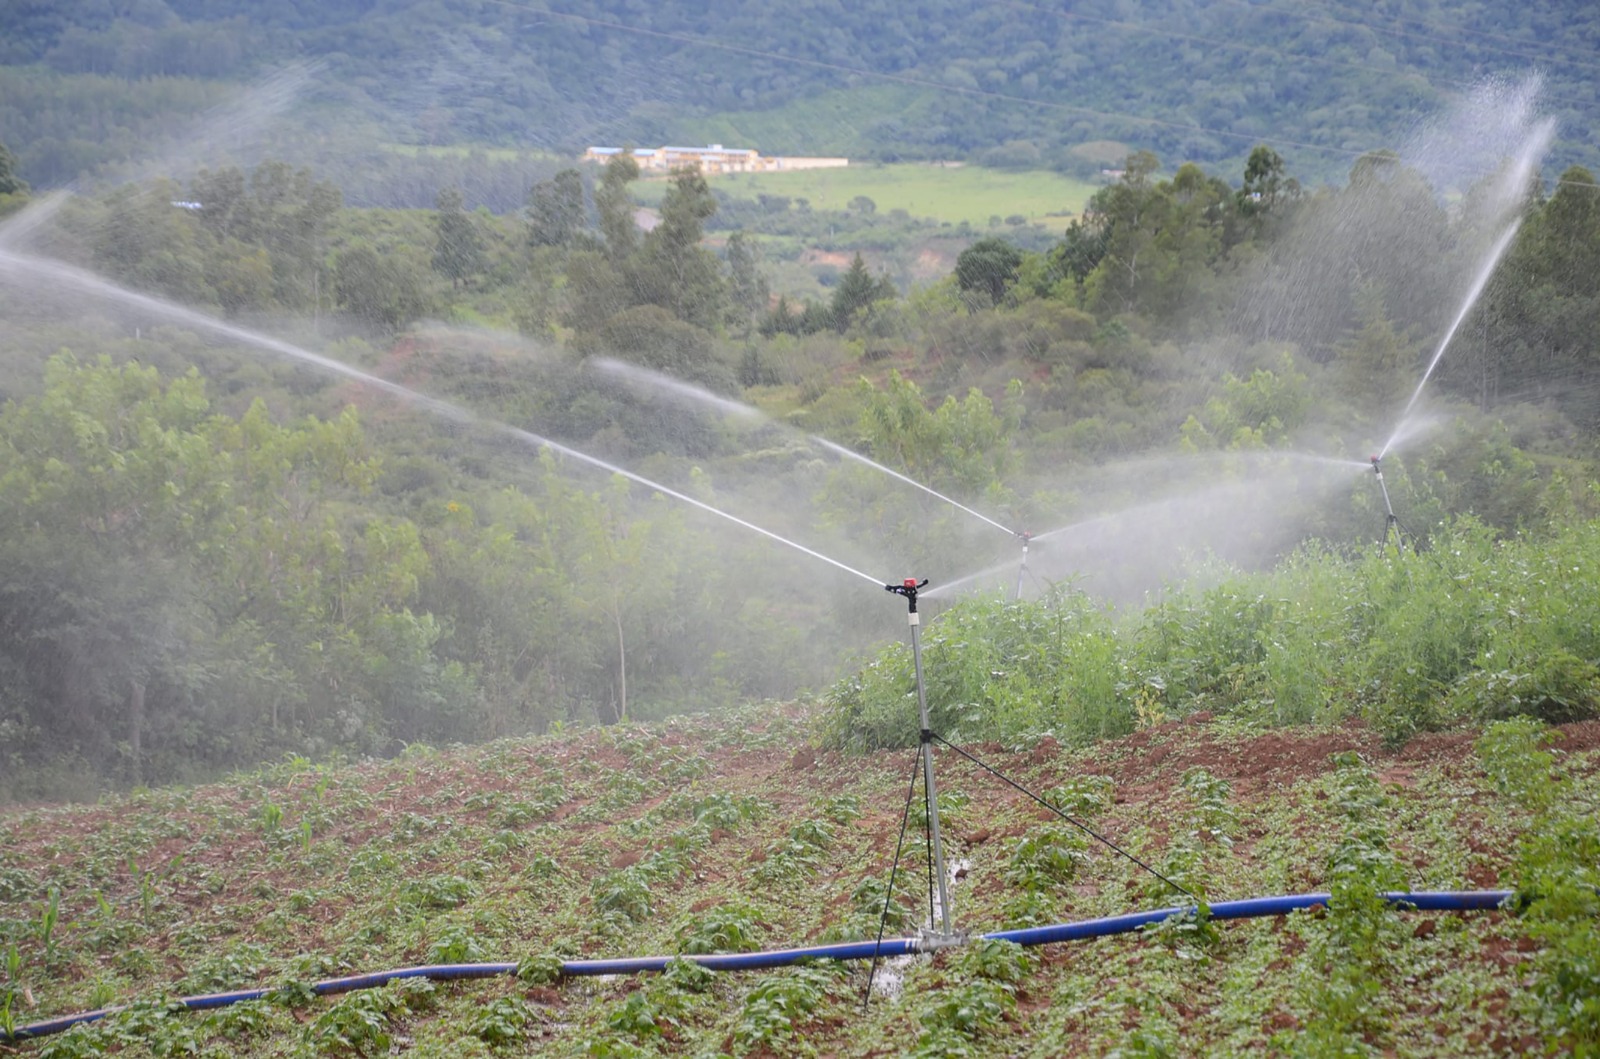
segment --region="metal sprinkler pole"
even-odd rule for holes
[[[1386,523],[1382,540],[1386,544],[1391,530],[1394,535],[1397,547],[1403,554],[1404,548],[1404,543],[1399,525],[1399,521],[1394,512],[1387,489],[1380,463],[1380,456],[1371,456],[1371,463],[1384,500],[1386,511]]]
[[[1020,601],[1023,591],[1024,579],[1027,573],[1027,566],[1029,547],[1033,535],[1028,530],[1017,531],[1016,535],[1022,543],[1021,561],[1019,567],[1015,599]]]
[[[929,582],[925,579],[906,578],[900,585],[886,584],[885,590],[903,596],[908,600],[908,614],[919,708],[920,740],[919,750],[923,768],[929,839],[932,848],[939,906],[940,932],[946,938],[952,936],[950,900],[939,823],[933,759],[933,736],[927,704],[920,646],[920,618],[917,608],[917,592]]]

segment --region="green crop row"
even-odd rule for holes
[[[1600,594],[1585,588],[1600,582],[1600,521],[1557,528],[1546,537],[1499,540],[1475,521],[1464,519],[1442,528],[1421,556],[1377,547],[1350,558],[1309,546],[1269,573],[1235,573],[1210,589],[1179,589],[1140,612],[1115,613],[1060,585],[1035,602],[979,597],[957,602],[931,623],[924,638],[927,691],[934,728],[948,738],[1027,747],[1047,734],[1074,746],[1131,732],[1139,726],[1205,710],[1269,726],[1327,722],[1363,715],[1394,741],[1462,719],[1485,722],[1524,714],[1557,723],[1600,715]],[[859,751],[915,744],[917,733],[911,654],[903,644],[889,647],[864,669],[835,685],[829,696],[822,737],[831,748]]]

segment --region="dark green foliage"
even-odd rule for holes
[[[15,158],[7,148],[4,143],[0,143],[0,197],[22,194],[26,194],[29,189],[28,185],[17,175]]]
[[[1533,815],[1518,852],[1516,900],[1528,935],[1540,944],[1533,961],[1533,1011],[1545,1032],[1550,1052],[1586,1056],[1600,1054],[1600,829],[1592,784],[1584,785],[1565,768],[1557,767],[1555,755],[1545,748],[1557,740],[1540,722],[1524,717],[1491,724],[1478,742],[1478,754],[1495,785]]]
[[[701,328],[677,318],[669,310],[653,304],[625,309],[609,317],[598,329],[591,342],[580,343],[659,372],[725,392],[734,388],[731,372],[715,358],[713,337]]]
[[[399,995],[385,988],[350,993],[332,1004],[306,1027],[305,1040],[319,1053],[368,1055],[387,1053],[391,1039],[389,1019],[402,1005]]]
[[[1112,801],[1112,780],[1103,776],[1077,776],[1045,793],[1045,800],[1063,813],[1080,819],[1091,817],[1108,809]]]
[[[751,316],[766,309],[770,294],[769,281],[760,268],[759,250],[742,232],[736,231],[727,239],[726,260],[729,277],[730,316],[736,325],[742,325],[743,332],[748,335]],[[749,381],[746,386],[758,384]]]
[[[1022,254],[1015,246],[1003,239],[992,237],[977,241],[961,253],[956,262],[955,276],[960,289],[985,299],[988,306],[998,305],[1018,277],[1018,271],[1022,262]]]
[[[501,1047],[519,1043],[525,1038],[528,1025],[538,1020],[537,1011],[520,997],[510,996],[496,999],[483,1007],[471,1025],[472,1035],[494,1047]]]
[[[528,240],[531,246],[571,247],[577,244],[587,225],[582,178],[576,169],[563,169],[550,180],[535,184],[530,194],[528,213]]]
[[[975,1040],[999,1029],[1016,1008],[1016,989],[1035,966],[1034,957],[1020,946],[1006,941],[987,940],[978,942],[961,953],[953,968],[959,980],[943,989],[924,1006],[918,1017],[923,1027],[912,1055],[923,1057],[966,1055]]]
[[[1394,910],[1381,897],[1382,892],[1406,888],[1404,876],[1388,846],[1385,816],[1386,800],[1369,768],[1354,752],[1334,755],[1335,771],[1327,782],[1331,806],[1339,816],[1342,832],[1328,863],[1330,900],[1324,917],[1312,930],[1304,968],[1309,1015],[1303,1032],[1293,1037],[1281,1034],[1274,1039],[1296,1056],[1359,1054],[1370,1037],[1382,1033],[1381,1000],[1383,974],[1402,929]]]
[[[759,936],[762,932],[753,910],[746,906],[729,904],[706,910],[679,931],[679,952],[692,955],[722,952],[750,952],[760,948]]]
[[[452,875],[427,878],[408,882],[402,890],[402,900],[423,909],[436,910],[458,907],[476,895],[476,888],[471,881],[460,876]]]
[[[1038,890],[1056,888],[1073,881],[1080,870],[1088,864],[1087,842],[1081,833],[1065,824],[1052,824],[1036,830],[1016,846],[1006,873],[1007,882],[1026,890]]]
[[[1507,256],[1500,281],[1492,285],[1469,326],[1479,328],[1479,348],[1494,354],[1475,356],[1472,368],[1461,380],[1463,391],[1486,409],[1502,396],[1534,389],[1547,393],[1569,418],[1591,430],[1600,427],[1600,416],[1589,396],[1600,377],[1600,352],[1595,344],[1594,323],[1600,313],[1600,295],[1588,280],[1600,266],[1600,194],[1593,169],[1575,166],[1564,171],[1553,195],[1530,215]]]
[[[1520,716],[1490,724],[1475,744],[1480,762],[1500,793],[1511,797],[1527,808],[1547,809],[1560,789],[1553,770],[1556,757],[1545,748],[1555,741],[1555,734],[1542,722],[1527,716]]]
[[[1036,967],[1037,959],[1031,951],[1013,942],[996,939],[981,939],[961,951],[957,972],[988,980],[1014,984],[1020,984]]]
[[[698,142],[712,129],[749,126],[776,112],[762,150],[882,159],[962,157],[1000,166],[1050,166],[1098,176],[1093,141],[1133,138],[1167,155],[1211,161],[1243,156],[1255,131],[1269,130],[1331,151],[1290,148],[1300,166],[1319,164],[1329,176],[1349,145],[1391,141],[1409,130],[1415,114],[1484,72],[1521,71],[1531,55],[1554,55],[1546,73],[1550,93],[1580,129],[1587,85],[1583,63],[1559,61],[1562,46],[1590,39],[1593,24],[1584,6],[1537,14],[1502,0],[1475,6],[1437,2],[1405,10],[1412,22],[1352,23],[1353,9],[1325,13],[1321,21],[1188,1],[1163,9],[1160,24],[1105,8],[1089,18],[1041,17],[1029,8],[980,11],[946,0],[918,9],[914,20],[886,1],[743,16],[684,2],[664,3],[645,24],[624,0],[603,0],[584,11],[594,23],[558,18],[529,23],[518,10],[449,1],[424,7],[276,6],[247,0],[150,8],[81,3],[9,5],[0,14],[0,61],[49,74],[53,90],[22,95],[0,133],[21,152],[36,183],[54,185],[107,157],[119,158],[158,124],[148,119],[149,88],[126,102],[78,83],[100,79],[133,86],[170,81],[164,91],[199,112],[220,94],[213,78],[240,81],[295,59],[326,62],[330,81],[361,86],[350,125],[376,124],[389,140],[411,143],[540,143],[575,153],[586,142]],[[871,114],[872,121],[840,121],[835,106],[815,107],[817,96],[840,90],[840,69],[856,70],[849,112]],[[463,70],[425,111],[417,112],[421,71]],[[640,71],[660,71],[697,89],[691,97],[640,89]],[[1593,162],[1592,147],[1570,130],[1564,150]],[[104,126],[105,147],[81,135],[88,114]],[[883,84],[873,73],[912,75],[927,85]],[[706,55],[700,39],[714,40],[735,50]]]
[[[1244,170],[1243,181],[1238,193],[1238,211],[1261,231],[1281,220],[1283,214],[1291,208],[1303,192],[1297,179],[1286,176],[1285,160],[1273,149],[1264,145],[1259,145],[1251,151]]]
[[[821,1004],[838,978],[839,969],[835,966],[805,966],[785,972],[775,972],[747,993],[734,1033],[735,1040],[746,1049],[765,1045],[772,1049],[795,1039],[805,1018]]]
[[[1551,723],[1561,723],[1592,718],[1600,714],[1600,666],[1575,656],[1568,649],[1557,647],[1528,660],[1524,671],[1478,670],[1460,679],[1450,691],[1451,711],[1485,720],[1494,720],[1526,715]]]
[[[678,319],[708,330],[718,326],[726,312],[727,292],[719,261],[710,251],[701,246],[705,221],[717,211],[717,203],[699,169],[676,172],[661,205],[659,223],[644,236],[638,255],[628,262],[629,278],[638,301],[662,307]]]
[[[1394,741],[1453,720],[1533,712],[1558,720],[1593,716],[1596,709],[1595,659],[1600,656],[1600,605],[1591,594],[1544,592],[1540,582],[1584,583],[1600,569],[1600,522],[1568,526],[1544,538],[1499,542],[1468,520],[1437,535],[1430,559],[1400,559],[1375,548],[1352,560],[1310,550],[1270,574],[1238,575],[1202,593],[1175,593],[1159,606],[1115,620],[1075,595],[1058,593],[1036,602],[967,599],[945,611],[924,633],[925,669],[934,728],[952,737],[1025,746],[1044,732],[1082,742],[1130,730],[1137,723],[1208,708],[1284,725],[1365,713]],[[831,693],[824,737],[831,746],[862,749],[915,743],[915,714],[903,707],[912,690],[909,651],[894,644],[862,672],[837,684]],[[1226,832],[1230,824],[1220,815],[1206,830]]]
[[[713,972],[692,961],[681,958],[674,958],[668,962],[663,973],[663,979],[674,988],[687,993],[703,993],[710,989],[715,976]]]
[[[450,279],[453,285],[459,285],[480,273],[486,264],[482,241],[472,219],[464,212],[462,196],[458,189],[446,189],[439,192],[434,220],[436,238],[432,263],[434,271]]]
[[[543,985],[552,984],[560,980],[562,976],[563,960],[561,956],[554,954],[540,954],[524,958],[518,962],[516,974],[518,979],[530,985]]]
[[[855,256],[850,267],[839,280],[829,305],[836,329],[842,332],[876,301],[893,299],[897,294],[892,283],[885,276],[874,280],[870,275],[864,260],[859,252]]]
[[[695,802],[689,809],[693,819],[710,827],[734,830],[746,822],[760,819],[771,811],[771,807],[758,799],[747,796],[737,796],[724,792],[717,792]]]
[[[619,917],[623,923],[638,923],[648,918],[653,910],[650,882],[646,873],[636,868],[627,868],[597,879],[591,889],[596,910],[603,916]]]
[[[430,306],[420,271],[404,257],[380,254],[370,246],[360,245],[340,252],[335,259],[333,270],[333,291],[338,305],[378,332],[394,332],[424,314]]]
[[[625,153],[614,156],[606,165],[599,185],[594,192],[594,203],[598,213],[605,255],[614,263],[626,261],[637,248],[639,239],[634,213],[636,207],[627,186],[638,178],[640,171],[637,162],[629,155]]]
[[[428,956],[431,962],[445,964],[456,964],[482,961],[487,958],[487,953],[476,930],[465,924],[452,924],[441,930],[428,949]]]

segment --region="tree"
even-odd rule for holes
[[[1300,190],[1298,181],[1285,176],[1285,163],[1281,156],[1265,145],[1258,145],[1252,151],[1247,161],[1242,185],[1237,194],[1239,212],[1247,217],[1275,214],[1286,203],[1298,197]]]
[[[960,289],[984,299],[989,306],[999,305],[1007,291],[1017,280],[1023,257],[1019,249],[1004,239],[997,237],[987,237],[976,242],[963,251],[957,259],[955,275]]]
[[[1020,425],[1020,385],[1013,383],[1008,402],[998,414],[991,399],[974,387],[963,400],[948,395],[935,411],[928,408],[921,388],[895,370],[881,389],[863,380],[859,388],[864,404],[857,427],[870,444],[875,457],[887,465],[900,468],[920,482],[977,496],[1000,485],[1012,466],[1014,457],[1009,439]]]
[[[190,182],[189,199],[202,205],[196,216],[200,225],[219,239],[235,238],[248,242],[258,242],[262,235],[261,226],[245,173],[236,166],[214,171],[203,168]]]
[[[631,307],[634,303],[627,279],[621,273],[614,261],[601,251],[579,249],[571,253],[566,262],[566,300],[563,322],[577,333],[578,337],[596,334],[611,316]]]
[[[600,184],[595,190],[594,199],[604,243],[604,253],[614,262],[622,262],[630,258],[639,244],[638,226],[635,217],[636,206],[626,186],[640,176],[639,164],[627,151],[610,158],[605,167]]]
[[[407,257],[392,253],[381,255],[369,245],[360,244],[340,252],[335,261],[333,280],[335,298],[338,304],[371,327],[382,332],[395,332],[427,312],[428,304],[421,272]]]
[[[748,333],[752,316],[766,308],[771,293],[767,278],[760,269],[757,251],[740,231],[729,235],[726,249],[730,299],[735,322],[743,324],[743,330]]]
[[[1397,330],[1386,313],[1382,291],[1368,284],[1358,292],[1356,300],[1360,326],[1336,347],[1335,363],[1343,390],[1373,414],[1384,412],[1404,397],[1404,390],[1415,374],[1418,360],[1418,347]]]
[[[706,220],[716,213],[717,203],[698,167],[676,171],[660,208],[660,222],[645,237],[637,257],[629,263],[628,271],[639,302],[663,306],[680,319],[708,330],[715,329],[724,318],[728,293],[719,264],[712,253],[700,245]]]
[[[309,168],[295,169],[283,162],[269,161],[258,165],[251,175],[252,206],[249,214],[254,230],[240,237],[266,248],[272,257],[276,284],[275,298],[281,305],[292,308],[315,307],[319,299],[328,225],[342,204],[342,193],[331,182],[315,180]]]
[[[211,301],[202,236],[186,211],[174,208],[172,203],[179,193],[178,185],[164,180],[145,185],[126,185],[113,191],[105,200],[99,221],[91,230],[90,239],[97,268],[134,287],[154,291],[180,301],[204,303]]]
[[[169,728],[197,674],[185,663],[209,637],[196,598],[195,544],[208,540],[226,499],[220,466],[204,436],[206,409],[203,384],[195,373],[165,386],[151,367],[82,366],[65,354],[47,366],[45,395],[8,409],[0,426],[0,505],[4,545],[0,558],[0,650],[47,713],[35,719],[38,726],[104,768],[120,759],[131,782],[144,781],[150,729]]]
[[[857,251],[850,267],[840,279],[834,291],[829,307],[835,329],[844,332],[856,318],[876,301],[893,298],[897,293],[891,281],[885,276],[875,280],[870,275],[861,253]]]
[[[578,242],[586,226],[586,217],[582,179],[578,171],[570,168],[558,172],[553,179],[536,184],[530,194],[528,222],[528,238],[530,246],[571,247]]]
[[[24,195],[28,193],[30,187],[15,172],[15,158],[6,147],[4,143],[0,143],[0,196],[19,195]]]
[[[432,262],[433,270],[450,279],[453,287],[459,287],[462,282],[483,271],[486,262],[482,240],[472,220],[463,210],[463,197],[458,189],[442,189],[438,194],[434,222],[436,238]]]
[[[1600,425],[1600,413],[1593,398],[1594,386],[1600,382],[1600,340],[1596,336],[1596,320],[1600,320],[1600,295],[1594,278],[1600,274],[1600,191],[1590,170],[1574,165],[1563,172],[1554,194],[1528,217],[1479,306],[1476,319],[1464,330],[1492,348],[1482,354],[1492,365],[1494,384],[1479,383],[1485,393],[1498,388],[1547,393],[1577,422],[1590,426]]]
[[[641,305],[613,314],[594,335],[594,346],[621,358],[659,372],[725,392],[731,392],[733,379],[727,367],[715,358],[713,337],[701,328],[676,318],[658,305]],[[590,347],[590,342],[579,342],[578,349]]]

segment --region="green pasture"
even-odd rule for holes
[[[866,164],[844,168],[717,176],[712,181],[714,187],[736,196],[753,198],[760,194],[805,198],[814,209],[844,210],[860,195],[871,199],[879,213],[901,208],[913,216],[986,227],[992,217],[1024,216],[1028,222],[1063,227],[1068,217],[1079,215],[1098,185],[1046,171],[1005,171],[969,165],[924,163]]]

